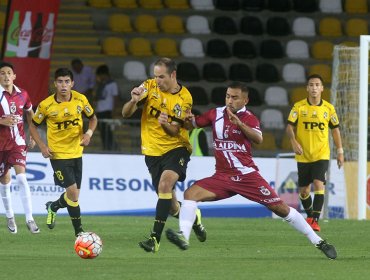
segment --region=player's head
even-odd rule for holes
[[[16,79],[16,76],[14,72],[14,68],[12,64],[7,62],[0,62],[0,84],[4,89],[9,90],[13,90],[9,87],[12,87],[13,85],[14,80]]]
[[[176,75],[177,67],[176,63],[172,59],[164,57],[161,58],[160,58],[154,63],[154,67],[153,71],[154,73],[154,77],[160,90],[164,92],[170,92],[174,90],[177,85],[177,80]]]
[[[232,82],[227,88],[225,100],[225,105],[230,108],[230,110],[234,113],[246,106],[249,100],[248,94],[249,94],[248,88],[244,83],[238,82]]]
[[[57,94],[66,95],[70,93],[72,88],[74,84],[73,79],[73,73],[67,68],[60,68],[55,71],[54,79],[55,77],[54,84],[57,91]]]
[[[311,74],[307,79],[307,86],[306,88],[309,95],[309,97],[316,98],[321,98],[321,94],[323,91],[324,90],[323,81],[322,77],[318,74]]]

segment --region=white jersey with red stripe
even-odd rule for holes
[[[11,94],[3,89],[0,85],[0,117],[4,117],[8,115],[12,115],[16,116],[18,121],[17,125],[12,127],[0,125],[0,151],[5,151],[12,150],[16,146],[22,146],[26,145],[24,128],[23,117],[23,110],[27,111],[32,110],[32,104],[28,94],[25,90],[19,88],[14,85],[13,91]]]
[[[207,112],[195,118],[195,123],[197,127],[203,127],[212,126],[213,134],[213,145],[216,162],[216,173],[226,173],[233,176],[250,173],[254,171],[259,171],[253,160],[251,150],[251,140],[246,137],[237,125],[234,125],[229,119],[226,111],[226,107],[218,107]],[[253,129],[262,134],[259,121],[255,115],[244,107],[235,114],[241,121]]]

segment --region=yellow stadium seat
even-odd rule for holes
[[[297,87],[292,89],[290,96],[290,105],[293,106],[294,104],[295,103],[303,99],[307,98],[308,94],[306,89],[307,88],[303,86],[301,87]]]
[[[125,44],[123,39],[116,37],[108,37],[103,40],[102,50],[104,54],[112,56],[126,56],[127,54],[125,47]]]
[[[111,31],[118,32],[123,32],[128,33],[133,31],[130,20],[130,18],[128,15],[120,14],[113,14],[109,16],[109,20],[108,24]]]
[[[367,13],[368,11],[368,5],[367,0],[345,0],[344,8],[345,12],[350,13]]]
[[[359,43],[358,42],[348,41],[344,41],[339,44],[342,45],[350,47],[358,47],[359,45]]]
[[[112,0],[114,6],[119,8],[132,9],[136,8],[138,7],[136,1],[137,0]]]
[[[265,150],[272,151],[277,149],[276,140],[274,134],[270,132],[264,132],[263,135],[263,142],[260,144],[253,144],[253,147],[257,150]]]
[[[284,134],[281,142],[281,149],[285,151],[293,151],[292,148],[290,140],[288,136],[286,135],[288,134]]]
[[[357,37],[361,35],[368,35],[369,33],[368,24],[368,20],[356,18],[348,19],[345,25],[345,31],[348,36]]]
[[[111,1],[109,0],[88,0],[88,5],[95,8],[109,8],[113,5],[111,5]]]
[[[185,32],[185,30],[183,22],[181,17],[179,16],[172,15],[168,15],[161,18],[160,25],[161,30],[166,33],[181,34]]]
[[[150,41],[148,39],[142,38],[134,38],[130,40],[128,48],[131,55],[141,57],[150,56],[154,55],[153,54]]]
[[[190,7],[187,0],[164,0],[164,3],[167,8],[174,9],[189,9]]]
[[[176,42],[175,40],[168,38],[159,38],[155,43],[154,49],[156,54],[159,56],[166,57],[175,57],[179,56],[179,54]]]
[[[160,30],[158,30],[157,21],[155,17],[151,15],[139,15],[135,18],[135,22],[134,23],[136,31],[142,33],[156,33]]]
[[[338,37],[343,35],[342,31],[341,22],[338,18],[332,17],[326,17],[322,19],[321,19],[319,23],[319,33],[321,36]]]
[[[5,13],[2,11],[0,11],[0,30],[3,30],[4,28],[5,21],[6,17]]]
[[[161,0],[139,0],[139,6],[146,9],[159,9],[163,8],[163,5]]]
[[[330,41],[323,40],[321,41],[317,41],[313,43],[311,48],[312,56],[313,58],[325,60],[331,60],[334,46],[332,42]]]
[[[331,96],[331,92],[330,88],[328,88],[324,87],[324,90],[321,95],[322,99],[326,100],[326,101],[330,102]]]
[[[327,64],[313,64],[315,65],[311,65],[309,69],[309,75],[315,74],[319,74],[323,79],[324,83],[331,83],[332,75],[332,73],[331,66]]]

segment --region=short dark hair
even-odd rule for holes
[[[10,62],[1,61],[0,64],[0,68],[7,67],[11,68],[14,72],[14,68],[13,64],[9,63]]]
[[[96,75],[110,75],[110,72],[108,66],[104,64],[105,65],[101,65],[97,67],[96,71]]]
[[[308,76],[307,79],[307,85],[308,83],[311,79],[316,79],[314,78],[320,79],[321,83],[324,84],[322,76],[318,74],[312,74]]]
[[[73,82],[73,79],[74,81],[73,74],[68,68],[58,68],[55,72],[54,78],[55,80],[59,77],[69,76]]]
[[[170,74],[174,71],[178,70],[177,69],[177,66],[175,61],[169,58],[165,57],[160,57],[154,64],[155,66],[160,65],[164,65],[167,69],[167,73]]]
[[[249,94],[249,90],[246,84],[241,82],[235,81],[233,82],[231,82],[228,86],[228,88],[236,89],[240,89],[242,92],[242,93],[246,94],[247,98]]]

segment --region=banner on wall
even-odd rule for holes
[[[50,60],[52,45],[60,2],[60,0],[51,0],[47,1],[41,0],[9,0],[7,12],[7,21],[4,30],[4,39],[2,53],[3,60],[13,64],[17,78],[15,82],[18,86],[27,90],[31,98],[33,105],[37,105],[42,100],[48,96],[48,88],[50,64]]]

